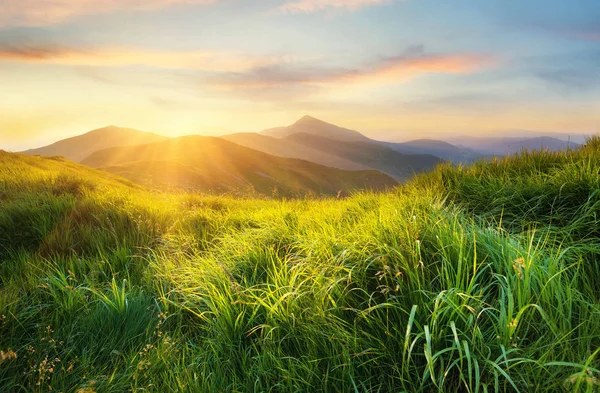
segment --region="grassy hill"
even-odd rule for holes
[[[189,191],[200,191],[209,193],[258,194],[270,196],[275,193],[281,196],[328,195],[348,194],[353,191],[362,189],[383,190],[396,185],[396,181],[390,177],[377,171],[348,171],[327,167],[303,160],[276,157],[215,137],[188,136],[151,144],[113,148],[98,151],[81,162],[86,165],[103,169],[138,183],[157,188],[173,187]]]
[[[165,392],[598,392],[600,375],[600,190],[600,140],[594,139],[580,150],[568,152],[533,152],[470,166],[445,165],[390,193],[360,193],[346,199],[294,200],[235,199],[149,191],[105,173],[61,160],[0,153],[0,384],[3,392],[117,392],[132,391]]]
[[[62,140],[47,146],[22,152],[24,154],[48,156],[62,156],[72,161],[79,162],[95,152],[104,149],[117,146],[126,146],[157,142],[168,139],[167,137],[147,132],[113,126],[103,127],[78,136]]]

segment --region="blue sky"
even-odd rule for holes
[[[600,1],[576,1],[289,0],[29,0],[0,0],[0,148],[15,149],[36,146],[110,124],[174,135],[201,133],[247,132],[290,123],[306,113],[384,139],[402,140],[427,136],[441,138],[459,134],[494,135],[511,130],[582,133],[595,132],[600,123]]]

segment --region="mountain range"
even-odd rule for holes
[[[168,188],[215,193],[278,195],[284,196],[323,195],[344,195],[360,189],[384,190],[404,182],[416,174],[426,171],[445,161],[457,162],[470,162],[491,156],[510,154],[525,149],[539,149],[562,150],[580,145],[550,137],[520,138],[463,138],[454,144],[439,140],[419,139],[401,143],[374,140],[357,131],[341,127],[309,116],[305,116],[291,125],[269,129],[256,133],[241,133],[225,135],[221,137],[189,136],[173,138],[147,132],[113,126],[102,128],[43,147],[22,152],[31,155],[58,156],[115,174],[144,185],[157,188]]]
[[[478,151],[487,156],[493,155],[500,156],[518,153],[523,150],[541,150],[560,151],[570,149],[575,149],[581,146],[581,144],[548,136],[536,136],[531,138],[511,137],[465,137],[455,139],[456,143],[465,148]]]
[[[380,172],[371,170],[351,171],[328,167],[304,160],[278,157],[254,150],[217,137],[193,136],[186,136],[160,142],[134,146],[115,147],[98,151],[82,161],[82,164],[106,170],[135,182],[153,187],[164,188],[176,187],[189,191],[201,191],[213,193],[278,195],[289,196],[346,194],[359,189],[383,190],[394,186],[398,183],[392,178]]]

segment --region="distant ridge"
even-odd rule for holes
[[[384,143],[389,147],[401,153],[410,154],[430,154],[449,161],[458,162],[471,162],[483,158],[484,155],[474,150],[462,147],[459,147],[444,141],[428,139],[418,139],[406,142],[398,143]]]
[[[313,148],[297,142],[293,140],[293,135],[283,138],[278,138],[257,133],[236,133],[222,136],[222,138],[240,145],[260,151],[269,154],[280,157],[303,159],[323,165],[336,168],[348,170],[367,170],[372,168],[356,162],[352,159],[346,159],[322,150]]]
[[[304,133],[298,133],[284,138],[287,140],[291,140],[297,143],[343,159],[350,160],[357,163],[390,175],[400,182],[405,182],[416,174],[433,169],[437,165],[443,162],[443,160],[435,156],[427,154],[403,154],[384,144],[377,143],[371,140],[365,141],[337,141],[316,135]]]
[[[503,155],[514,154],[524,150],[540,150],[561,151],[579,148],[581,144],[547,136],[521,138],[515,137],[465,137],[457,138],[457,142],[464,146],[481,152],[487,155]]]
[[[139,131],[134,129],[117,127],[118,126],[109,126],[93,130],[81,135],[59,141],[50,145],[21,152],[21,154],[51,156],[62,156],[68,159],[76,162],[80,162],[94,152],[111,147],[121,146],[125,146],[162,141],[168,139],[167,137],[148,132]]]
[[[357,131],[337,126],[310,116],[304,116],[290,126],[271,128],[259,133],[264,136],[270,136],[281,139],[285,139],[297,134],[313,135],[331,140],[346,142],[359,142],[375,144],[389,148],[399,153],[417,155],[429,155],[446,160],[457,162],[469,162],[474,161],[483,157],[483,155],[470,149],[459,147],[443,141],[427,139],[421,139],[402,143],[388,142],[371,139]]]

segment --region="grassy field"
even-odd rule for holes
[[[444,166],[386,194],[360,193],[346,199],[284,200],[249,199],[161,193],[144,189],[112,175],[55,158],[0,154],[0,392],[457,392],[600,392],[600,139],[595,138],[581,150],[563,153],[530,153],[466,167]]]

